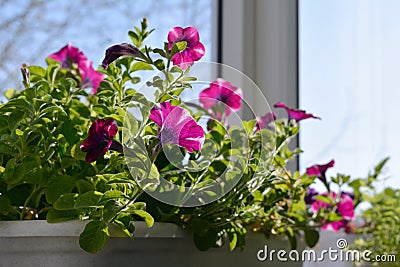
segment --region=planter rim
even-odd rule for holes
[[[49,223],[44,220],[34,220],[30,221],[0,221],[0,237],[76,237],[80,235],[88,221],[71,221],[56,223]],[[139,222],[135,222],[135,227],[134,238],[182,238],[187,236],[187,233],[176,225],[171,223],[163,223],[155,222],[152,228],[148,228],[145,222],[137,221]],[[111,235],[112,237],[118,235],[113,235],[112,229],[110,229]]]

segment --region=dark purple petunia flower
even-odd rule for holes
[[[209,88],[204,89],[199,96],[199,100],[205,109],[209,110],[220,103],[224,104],[224,110],[225,116],[228,116],[232,111],[236,111],[240,109],[241,105],[242,97],[242,90],[239,88],[234,86],[229,82],[219,77],[218,79],[211,83]],[[218,118],[221,114],[216,114]]]
[[[100,83],[103,79],[104,75],[94,70],[92,66],[92,62],[77,48],[70,43],[69,43],[57,52],[48,56],[48,57],[53,59],[61,63],[62,68],[73,69],[76,67],[78,68],[79,74],[82,80],[81,85],[83,87],[92,87],[92,93],[96,94]]]
[[[353,201],[355,198],[355,197],[354,193],[343,191],[341,194],[342,198],[344,196],[342,195],[346,195],[349,196]]]
[[[329,188],[326,177],[326,173],[327,169],[333,167],[336,161],[332,160],[326,164],[322,164],[322,165],[317,164],[307,168],[306,171],[307,175],[311,176],[315,176],[317,177]]]
[[[158,104],[151,110],[150,119],[154,121],[159,127],[159,137],[161,144],[171,143],[186,148],[188,152],[192,153],[195,150],[200,150],[204,142],[204,131],[200,125],[195,121],[187,110],[178,106],[173,106],[168,102],[165,102]]]
[[[315,198],[316,195],[318,195],[318,192],[313,188],[309,188],[306,193],[304,198],[305,202],[307,205],[311,205],[316,199]]]
[[[136,57],[140,55],[140,50],[132,45],[127,43],[121,43],[123,44],[119,44],[113,45],[107,49],[106,48],[105,57],[102,62],[102,68],[107,69],[109,64],[116,60],[117,59],[122,56],[131,56]]]
[[[94,162],[98,157],[103,157],[110,148],[112,146],[113,140],[118,131],[118,127],[114,119],[98,119],[93,122],[90,128],[88,133],[88,137],[84,140],[80,147],[81,151],[86,152],[86,156],[85,160],[88,162]]]
[[[204,45],[200,42],[199,38],[199,34],[196,28],[192,27],[188,27],[184,29],[180,27],[174,27],[169,31],[168,36],[168,45],[170,50],[175,43],[185,41],[186,43],[186,47],[184,50],[173,55],[171,59],[174,65],[178,65],[183,69],[187,69],[187,67],[193,65],[194,61],[197,61],[201,59],[205,53]]]
[[[307,113],[303,110],[297,109],[292,109],[288,107],[283,103],[282,102],[278,102],[273,106],[276,108],[283,108],[287,111],[289,119],[293,119],[297,121],[297,122],[305,119],[312,118],[316,119],[320,119],[319,117],[315,116],[312,114]]]
[[[266,115],[262,116],[257,116],[256,118],[257,122],[255,128],[256,126],[256,131],[258,131],[262,129],[264,129],[268,127],[269,123],[276,120],[276,115],[272,112],[268,112]]]

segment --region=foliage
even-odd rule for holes
[[[315,217],[306,210],[304,195],[315,178],[297,173],[291,174],[286,168],[287,163],[300,153],[300,149],[290,149],[289,144],[299,131],[299,125],[296,120],[284,118],[277,120],[264,129],[256,130],[256,118],[243,122],[242,127],[223,127],[224,123],[218,122],[218,114],[198,107],[192,107],[183,103],[180,95],[184,90],[192,88],[192,83],[197,78],[188,76],[190,68],[184,69],[172,65],[171,57],[186,50],[186,42],[177,42],[170,47],[166,42],[163,48],[151,48],[145,45],[145,39],[150,33],[145,19],[140,27],[128,33],[138,50],[136,57],[122,57],[105,69],[101,67],[98,71],[106,75],[95,94],[88,94],[81,86],[81,77],[76,69],[63,69],[60,63],[48,58],[48,67],[26,66],[22,67],[25,89],[19,92],[7,91],[8,101],[0,106],[0,220],[46,219],[52,223],[70,220],[89,220],[80,238],[80,247],[89,252],[96,252],[103,248],[110,235],[110,227],[115,228],[128,237],[134,237],[135,221],[144,220],[150,228],[155,221],[175,223],[192,232],[196,246],[202,250],[229,244],[231,250],[245,245],[246,232],[255,230],[267,235],[286,235],[294,247],[299,233],[304,231],[306,240],[311,247],[319,240],[317,230],[325,216]],[[196,118],[206,114],[214,119],[208,122],[203,149],[189,154],[181,147],[179,151],[188,155],[189,159],[173,163],[166,159],[167,145],[160,146],[158,126],[148,118],[154,106],[162,102],[169,102],[176,106],[180,105]],[[89,128],[95,120],[101,118],[113,118],[118,125],[118,131],[114,140],[123,145],[124,151],[110,151],[92,163],[85,162],[85,155],[80,149],[83,140],[88,137]],[[197,190],[199,203],[205,198],[224,192],[223,196],[205,205],[194,205],[190,207],[168,205],[152,197],[146,190],[168,190],[158,187],[162,178],[178,186]],[[137,90],[142,81],[140,74],[145,71],[160,72],[146,84],[155,89],[154,99],[150,100]],[[209,184],[226,171],[226,183],[210,191]],[[134,116],[129,109],[136,109],[139,113]],[[239,180],[230,186],[229,181]],[[184,165],[184,171],[176,165]],[[225,186],[231,189],[225,193]],[[249,142],[239,142],[244,139]]]
[[[380,261],[371,262],[372,266],[399,266],[398,259],[400,252],[400,190],[387,187],[383,191],[379,192],[374,188],[384,166],[388,159],[385,159],[376,166],[373,173],[364,179],[357,179],[351,182],[356,194],[360,196],[360,200],[369,203],[369,207],[362,211],[360,218],[364,223],[354,231],[363,236],[355,240],[350,248],[362,251],[371,250],[370,259],[383,259]],[[391,257],[396,256],[396,261]]]

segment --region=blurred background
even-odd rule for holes
[[[303,121],[299,141],[300,147],[306,152],[299,158],[298,167],[302,172],[307,167],[316,163],[323,164],[334,158],[337,164],[327,175],[338,172],[364,177],[377,162],[387,156],[392,157],[385,172],[384,184],[399,187],[400,159],[398,136],[400,124],[397,108],[400,97],[398,67],[400,60],[400,17],[396,14],[400,8],[400,2],[395,0],[246,0],[128,0],[122,1],[100,0],[93,1],[35,0],[24,0],[14,1],[0,0],[0,88],[3,93],[8,88],[22,89],[19,69],[22,63],[33,65],[44,65],[46,56],[57,51],[69,42],[81,49],[96,66],[100,64],[106,48],[111,44],[130,41],[126,33],[144,17],[148,17],[150,28],[157,28],[148,41],[151,46],[161,46],[167,37],[168,30],[175,26],[193,26],[199,29],[202,42],[206,48],[205,61],[221,61],[246,73],[262,88],[271,104],[277,101],[283,101],[293,106],[297,106],[321,117],[321,121]]]

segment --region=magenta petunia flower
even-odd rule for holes
[[[62,48],[57,52],[48,56],[48,57],[53,59],[61,63],[62,68],[66,68],[71,69],[73,68],[73,64],[77,64],[82,61],[87,61],[87,59],[85,55],[79,49],[75,47],[70,43],[67,44],[67,45]]]
[[[338,215],[342,216],[341,220],[329,223],[322,226],[322,229],[326,229],[335,231],[339,231],[342,228],[346,228],[346,227],[350,220],[354,219],[354,205],[353,200],[349,195],[345,194],[341,194],[340,201],[337,205],[337,209],[336,211]],[[316,213],[319,209],[323,208],[327,208],[331,206],[327,203],[323,202],[319,200],[315,200],[312,204],[312,208]],[[335,192],[332,192],[331,195],[334,198],[338,197],[337,196]],[[326,194],[328,193],[321,194],[325,196],[328,195]]]
[[[180,27],[175,27],[169,31],[168,36],[168,42],[169,49],[172,49],[173,45],[178,42],[185,41],[186,43],[186,47],[184,50],[173,55],[171,59],[174,65],[178,65],[183,69],[187,69],[187,67],[193,65],[194,61],[197,61],[201,59],[205,53],[204,45],[200,42],[199,38],[199,34],[196,28],[192,27],[188,27],[184,29]]]
[[[88,60],[86,61],[82,61],[78,64],[80,75],[82,79],[81,86],[84,87],[92,87],[92,94],[96,94],[101,81],[103,80],[104,76],[104,75],[96,71],[92,66],[92,62]]]
[[[53,54],[49,55],[49,57],[61,63],[62,68],[72,69],[76,67],[78,68],[79,74],[82,80],[81,85],[83,87],[92,87],[92,93],[94,94],[96,93],[100,83],[103,79],[104,75],[94,70],[92,66],[92,62],[88,60],[86,56],[77,48],[70,43],[69,43],[57,52]]]
[[[255,128],[256,126],[256,131],[258,131],[262,129],[264,129],[268,127],[269,123],[276,120],[276,115],[272,112],[268,112],[266,115],[262,116],[257,116],[256,118],[257,122]]]
[[[273,106],[276,108],[283,108],[287,111],[289,119],[293,119],[297,121],[297,122],[305,119],[312,118],[316,119],[320,119],[320,118],[309,113],[306,113],[306,111],[298,109],[292,109],[288,107],[283,103],[282,102],[278,102]]]
[[[240,109],[241,105],[242,97],[242,90],[239,88],[234,86],[229,82],[219,77],[218,79],[211,83],[209,88],[204,89],[199,96],[199,100],[205,109],[209,110],[214,107],[220,103],[224,105],[224,112],[227,117],[232,111],[236,111]],[[215,114],[218,116],[221,114]]]
[[[85,160],[88,162],[94,162],[98,157],[103,157],[110,148],[112,146],[113,140],[118,131],[118,127],[114,119],[98,119],[93,122],[90,128],[88,133],[88,137],[84,140],[80,147],[81,151],[86,152],[86,156]]]
[[[150,119],[154,121],[159,127],[159,137],[161,144],[171,143],[186,148],[188,152],[192,153],[195,150],[200,150],[204,142],[204,131],[200,125],[194,120],[188,111],[181,107],[173,106],[168,102],[165,102],[158,104],[151,110]]]
[[[317,177],[329,188],[326,177],[326,170],[334,166],[335,162],[336,161],[332,160],[326,164],[322,164],[322,165],[317,164],[307,168],[306,171],[307,175],[311,176],[315,176]]]

